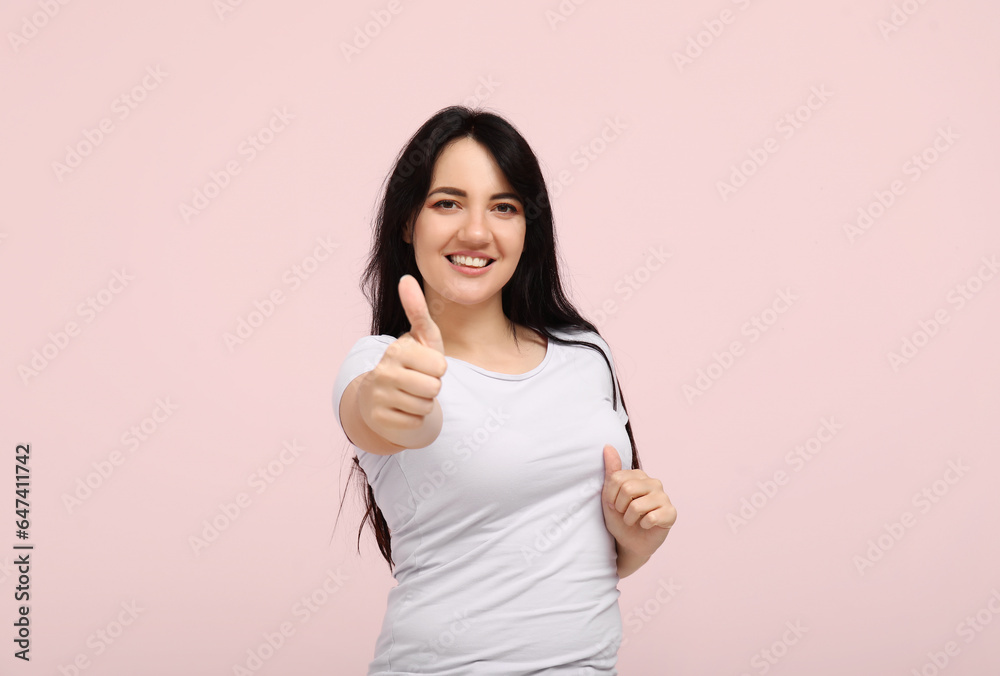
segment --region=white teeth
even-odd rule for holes
[[[481,258],[476,258],[460,255],[453,255],[448,257],[453,263],[473,267],[483,267],[488,263],[489,259]]]

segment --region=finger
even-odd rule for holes
[[[606,444],[603,449],[603,453],[605,472],[605,478],[607,479],[616,472],[622,469],[620,457],[615,447],[609,444]]]
[[[407,332],[400,336],[395,343],[390,344],[386,354],[391,350],[391,355],[404,368],[403,373],[425,374],[438,379],[442,378],[448,367],[448,363],[444,354],[426,346],[415,338],[411,333]],[[424,380],[425,384],[419,389],[408,389],[415,395],[422,396],[437,396],[436,390],[432,395],[424,393],[436,382]],[[419,349],[405,349],[405,343],[419,346]],[[395,384],[406,389],[406,381],[400,380]]]
[[[434,403],[434,399],[412,395],[406,392],[401,391],[397,391],[394,395],[391,400],[386,402],[386,408],[390,410],[422,418],[428,415],[433,411]]]
[[[411,327],[410,332],[415,339],[422,344],[444,354],[443,340],[439,329],[432,319],[422,290],[418,282],[412,275],[406,274],[401,277],[398,288],[400,299]]]
[[[662,492],[660,483],[655,479],[646,478],[640,479],[631,479],[625,478],[621,483],[615,503],[615,509],[621,513],[624,513],[632,501],[638,498],[648,495],[662,495],[665,499],[666,495]]]
[[[431,401],[439,394],[442,384],[440,377],[444,372],[438,373],[439,364],[434,360],[425,358],[436,356],[432,354],[418,354],[406,359],[413,364],[404,363],[405,369],[400,372],[396,386],[398,390],[410,396]]]
[[[393,408],[382,408],[375,421],[380,425],[392,429],[418,429],[424,422],[425,416],[413,414]]]
[[[645,529],[660,528],[669,531],[675,523],[677,514],[672,505],[664,505],[647,513],[639,522],[640,527]]]
[[[650,494],[646,494],[632,499],[623,513],[623,521],[626,525],[631,526],[641,521],[647,516],[656,512],[661,508],[665,506],[662,500],[658,499],[656,495]]]
[[[621,461],[616,449],[611,444],[606,444],[603,449],[603,460],[605,469],[604,484],[602,490],[602,500],[609,506],[614,507],[618,498],[620,485],[620,481],[617,481],[613,478],[616,472],[621,471]]]

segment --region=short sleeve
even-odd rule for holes
[[[622,403],[616,366],[610,346],[599,334],[593,333],[593,342],[599,346],[607,357],[612,369],[613,381],[610,385],[610,397],[616,408],[615,412],[620,423],[624,426],[628,421],[628,416]]]
[[[335,380],[333,395],[333,406],[338,423],[343,431],[343,425],[340,415],[340,403],[344,393],[350,383],[359,376],[373,369],[380,361],[389,344],[396,340],[394,336],[380,335],[368,335],[359,339],[350,350],[342,363]]]

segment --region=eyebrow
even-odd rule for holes
[[[439,187],[430,192],[427,197],[429,197],[435,193],[441,193],[463,197],[467,197],[466,191],[451,187]],[[521,199],[516,193],[498,193],[491,196],[489,200],[506,199],[513,199],[521,202]]]

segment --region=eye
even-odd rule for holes
[[[509,203],[502,203],[496,206],[501,207],[509,207],[509,210],[503,211],[500,213],[515,214],[519,213],[517,207]]]
[[[443,204],[450,204],[454,205],[456,203],[452,200],[440,200],[432,206],[437,207]]]

